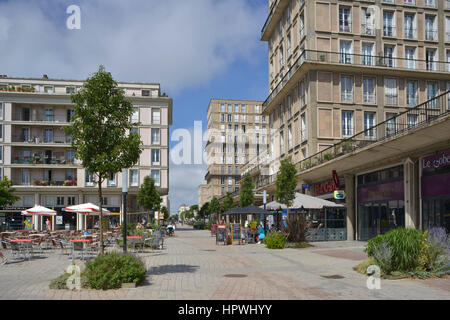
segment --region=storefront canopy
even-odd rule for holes
[[[87,204],[83,204],[71,206],[64,209],[67,212],[71,212],[83,214],[99,215],[100,212],[100,208],[98,206],[91,203],[85,203]],[[102,211],[104,215],[110,215],[111,213],[109,210],[102,208]]]
[[[314,197],[296,192],[296,196],[293,202],[293,205],[289,208],[294,209],[313,209],[334,208],[343,208],[346,206],[339,204],[333,202]],[[285,209],[288,207],[275,201],[273,201],[265,205],[267,210],[278,210]],[[259,207],[263,208],[264,206]]]
[[[225,215],[235,215],[233,214],[240,215],[261,214],[270,214],[270,212],[259,207],[255,206],[249,206],[244,208],[238,207],[234,208],[222,214]]]
[[[54,210],[44,207],[37,205],[35,207],[22,211],[21,212],[22,215],[39,215],[56,216],[57,212]]]

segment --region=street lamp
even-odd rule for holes
[[[123,168],[122,173],[122,182],[123,202],[123,253],[127,254],[127,214],[126,216],[127,210],[127,202],[128,182],[128,170]]]

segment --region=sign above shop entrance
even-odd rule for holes
[[[338,200],[342,200],[346,199],[346,195],[345,191],[341,190],[337,190],[335,191],[334,192],[334,199]]]

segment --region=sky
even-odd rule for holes
[[[112,74],[116,81],[161,83],[161,92],[166,92],[173,100],[173,123],[170,129],[171,133],[179,129],[192,130],[195,121],[203,121],[203,130],[206,130],[206,111],[211,98],[226,99],[265,100],[268,94],[267,43],[260,41],[261,31],[268,13],[268,0],[93,0],[0,0],[0,73],[13,77],[41,77],[45,73],[51,78],[84,80],[102,64]],[[170,166],[169,187],[171,213],[175,213],[181,204],[198,204],[197,187],[205,181],[206,165],[176,164],[172,162]],[[80,6],[81,22],[79,30],[67,29],[66,22],[70,16],[66,11],[70,5]],[[179,141],[170,141],[171,148],[177,145]]]

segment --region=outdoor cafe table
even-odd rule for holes
[[[93,241],[91,240],[74,239],[70,240],[71,243],[83,243],[82,258],[84,257],[85,245],[87,243],[89,243]],[[72,260],[74,260],[74,245],[72,245]]]

